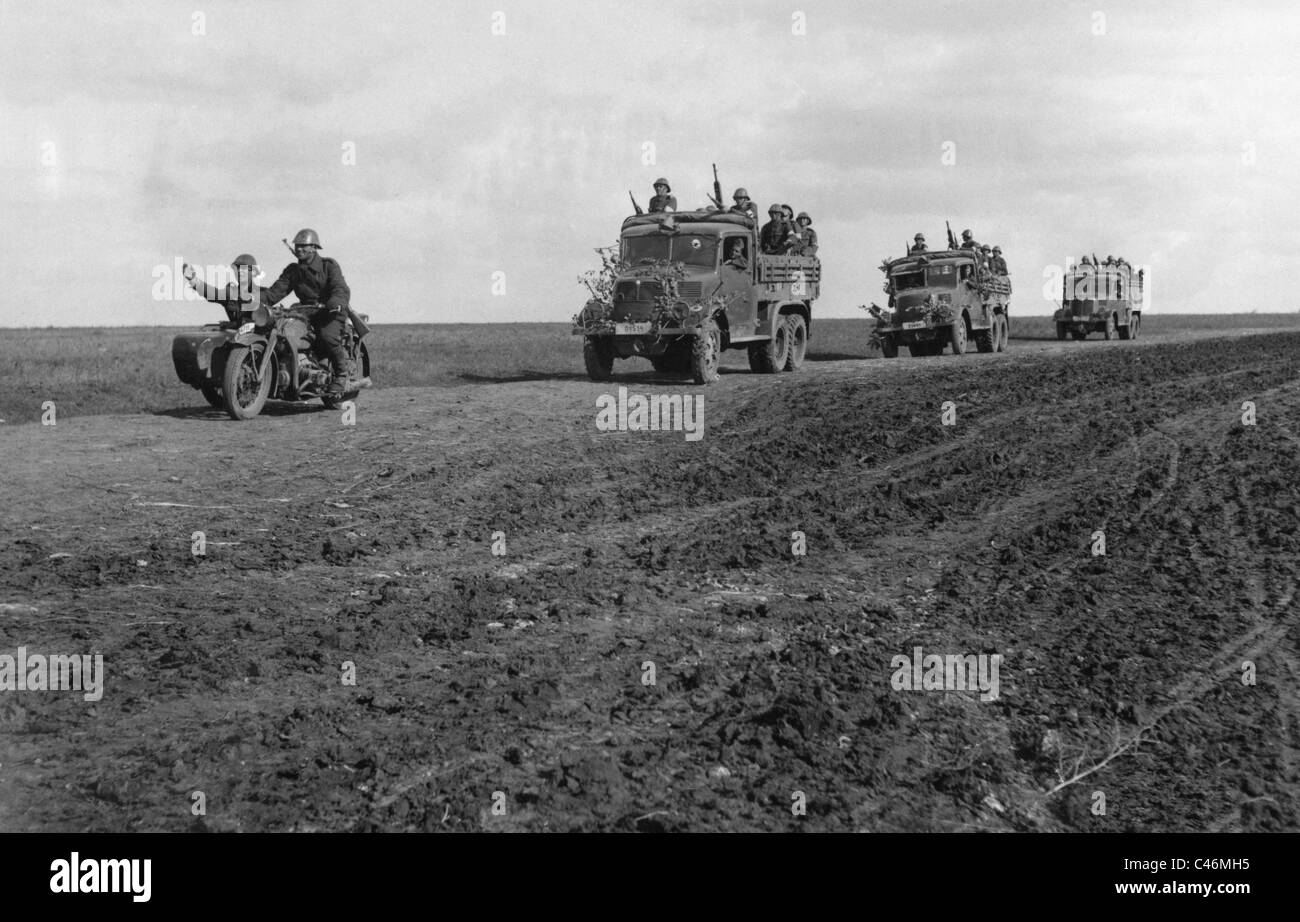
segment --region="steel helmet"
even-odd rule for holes
[[[295,247],[302,245],[312,245],[320,249],[321,245],[317,232],[309,228],[304,228],[297,233],[294,238],[293,243]]]
[[[917,233],[914,238],[915,241],[923,241],[926,239],[922,233]]]
[[[736,189],[733,195],[733,198],[738,200],[742,198],[746,199],[750,198],[749,194],[745,188],[741,187]]]
[[[237,256],[231,263],[232,268],[236,268],[243,266],[249,266],[257,269],[258,264],[255,258],[250,254],[244,254]]]
[[[999,254],[1002,252],[1000,246],[994,246],[992,252],[995,254]]]
[[[962,231],[962,238],[972,238],[972,232],[969,228]]]
[[[810,226],[812,222],[810,215],[806,212],[800,212],[797,216],[796,223],[804,219],[808,220]]]
[[[665,187],[666,192],[671,193],[671,189],[668,182],[667,178],[660,177],[653,182],[653,187],[657,187],[661,185]]]

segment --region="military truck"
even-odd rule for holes
[[[1063,277],[1062,306],[1054,314],[1057,340],[1064,340],[1068,335],[1079,341],[1085,340],[1091,332],[1101,332],[1106,340],[1117,338],[1125,340],[1138,338],[1143,302],[1144,270],[1135,271],[1126,261],[1099,264],[1084,261],[1068,270]]]
[[[618,268],[609,303],[593,299],[574,319],[573,334],[584,336],[584,363],[591,380],[609,381],[615,359],[647,358],[656,370],[691,374],[698,385],[717,381],[721,351],[746,348],[751,370],[766,374],[799,369],[811,335],[811,308],[819,293],[821,262],[814,256],[761,254],[756,220],[748,215],[706,209],[694,211],[629,216],[622,222]]]
[[[983,267],[974,249],[950,249],[914,254],[882,263],[881,270],[886,274],[885,289],[889,296],[888,311],[872,307],[877,323],[874,334],[885,358],[896,358],[901,347],[906,346],[912,356],[939,356],[947,346],[957,355],[964,354],[972,341],[979,352],[1005,351],[1009,337],[1009,315],[1010,279],[1005,275],[993,275]]]

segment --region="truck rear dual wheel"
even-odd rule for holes
[[[1117,338],[1117,323],[1115,315],[1112,312],[1107,318],[1105,327],[1103,331],[1104,340],[1112,340]]]
[[[594,381],[608,381],[611,377],[614,358],[614,348],[612,336],[586,336],[584,340],[583,355],[585,366],[590,379]]]
[[[1121,340],[1129,340],[1137,338],[1140,319],[1139,315],[1131,315],[1128,324],[1119,327],[1119,336]]]
[[[973,331],[973,337],[978,353],[993,353],[1000,340],[999,327],[999,318],[995,315],[992,325],[987,329]]]
[[[997,334],[995,337],[995,351],[999,352],[1003,352],[1007,351],[1009,340],[1009,317],[1005,314],[997,316]]]

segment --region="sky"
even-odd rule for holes
[[[593,248],[615,242],[630,190],[644,206],[656,176],[668,177],[682,209],[705,205],[716,162],[726,197],[743,184],[763,208],[779,202],[810,213],[818,230],[824,282],[813,316],[856,317],[858,305],[882,301],[880,260],[898,256],[916,231],[942,242],[945,220],[1003,248],[1015,287],[1013,313],[1050,313],[1060,265],[1085,253],[1114,254],[1148,270],[1151,312],[1297,311],[1283,278],[1300,278],[1300,114],[1300,5],[1287,2],[819,2],[423,2],[47,2],[0,0],[0,326],[175,325],[213,321],[221,310],[172,291],[177,261],[216,267],[250,251],[273,280],[291,258],[280,240],[310,226],[343,269],[355,307],[376,322],[568,321],[587,298],[577,276],[598,263]]]

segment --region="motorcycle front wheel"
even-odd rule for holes
[[[251,346],[237,346],[231,349],[226,362],[222,388],[225,409],[233,419],[244,420],[256,417],[264,407],[270,390],[271,378],[270,372],[259,382],[257,376],[265,347],[262,343]]]

